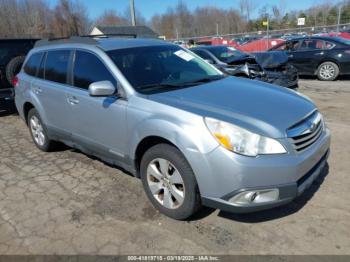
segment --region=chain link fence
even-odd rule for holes
[[[279,38],[284,36],[293,35],[308,35],[334,33],[335,35],[339,29],[339,32],[346,31],[350,33],[350,21],[349,23],[339,24],[320,26],[312,26],[302,27],[302,26],[294,28],[269,30],[268,32],[269,38]],[[184,41],[192,40],[197,41],[219,37],[227,40],[236,39],[249,36],[254,36],[262,38],[267,36],[267,30],[263,30],[261,31],[255,31],[239,33],[225,34],[219,34],[203,36],[199,36],[185,37],[177,39],[168,39],[171,41],[181,40]]]

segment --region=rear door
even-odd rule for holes
[[[298,48],[293,52],[291,52],[293,65],[298,69],[299,74],[309,74],[313,75],[316,71],[319,64],[324,58],[325,54],[324,47],[324,41],[320,39],[305,39],[301,41],[301,42]]]
[[[45,123],[48,128],[57,135],[66,138],[71,135],[74,120],[71,116],[71,109],[67,101],[67,92],[72,88],[67,85],[67,74],[71,57],[71,50],[59,50],[47,51],[39,69],[38,76],[32,83],[32,92],[38,101],[41,107],[39,112],[45,116]]]
[[[70,93],[70,97],[75,103],[70,104],[72,112],[72,117],[76,119],[73,134],[73,138],[86,147],[102,155],[109,156],[113,155],[115,159],[121,160],[124,156],[126,141],[126,113],[127,101],[116,96],[106,97],[93,97],[89,95],[88,88],[91,83],[95,82],[108,80],[114,84],[117,89],[117,82],[115,78],[102,61],[97,55],[88,51],[81,50],[77,50],[74,55],[73,76],[72,82],[74,87]]]

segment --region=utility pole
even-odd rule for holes
[[[130,6],[131,18],[132,26],[136,26],[135,10],[134,4],[134,0],[130,0]]]
[[[216,23],[216,35],[219,36],[219,25],[220,24]]]
[[[341,18],[341,5],[339,5],[338,12],[337,28],[337,36],[339,34],[339,30]]]
[[[267,24],[267,51],[269,48],[269,14],[267,14],[267,20],[266,18]]]

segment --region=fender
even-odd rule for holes
[[[171,121],[164,119],[155,118],[151,119],[148,118],[142,121],[135,126],[134,131],[130,138],[129,142],[130,148],[129,155],[133,160],[135,157],[135,155],[138,144],[145,138],[152,136],[157,136],[165,139],[169,141],[178,147],[181,152],[186,156],[188,151],[197,152],[202,154],[206,154],[210,152],[216,148],[218,144],[206,128],[204,122],[202,127],[203,131],[197,130],[193,130],[193,127],[179,126],[175,124]],[[202,136],[205,132],[207,135]],[[213,143],[207,143],[211,141]]]

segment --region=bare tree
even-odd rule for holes
[[[86,8],[80,1],[76,0],[75,1],[71,0],[60,0],[55,8],[53,12],[53,17],[51,27],[52,25],[53,34],[57,36],[66,36],[86,34],[89,28],[89,20]]]
[[[96,19],[95,24],[100,25],[109,26],[113,26],[128,25],[128,21],[126,18],[119,15],[113,10],[106,10],[103,14]]]
[[[50,31],[48,24],[50,13],[49,8],[45,1],[41,0],[24,0],[20,1],[6,0],[0,0],[0,15],[1,19],[0,28],[0,35],[3,37],[14,37],[18,38],[29,37],[39,37],[45,35],[47,35]]]
[[[251,14],[255,11],[258,6],[257,2],[253,0],[240,0],[239,7],[240,5],[240,10],[242,14],[245,14],[246,21],[249,22],[251,19]]]

